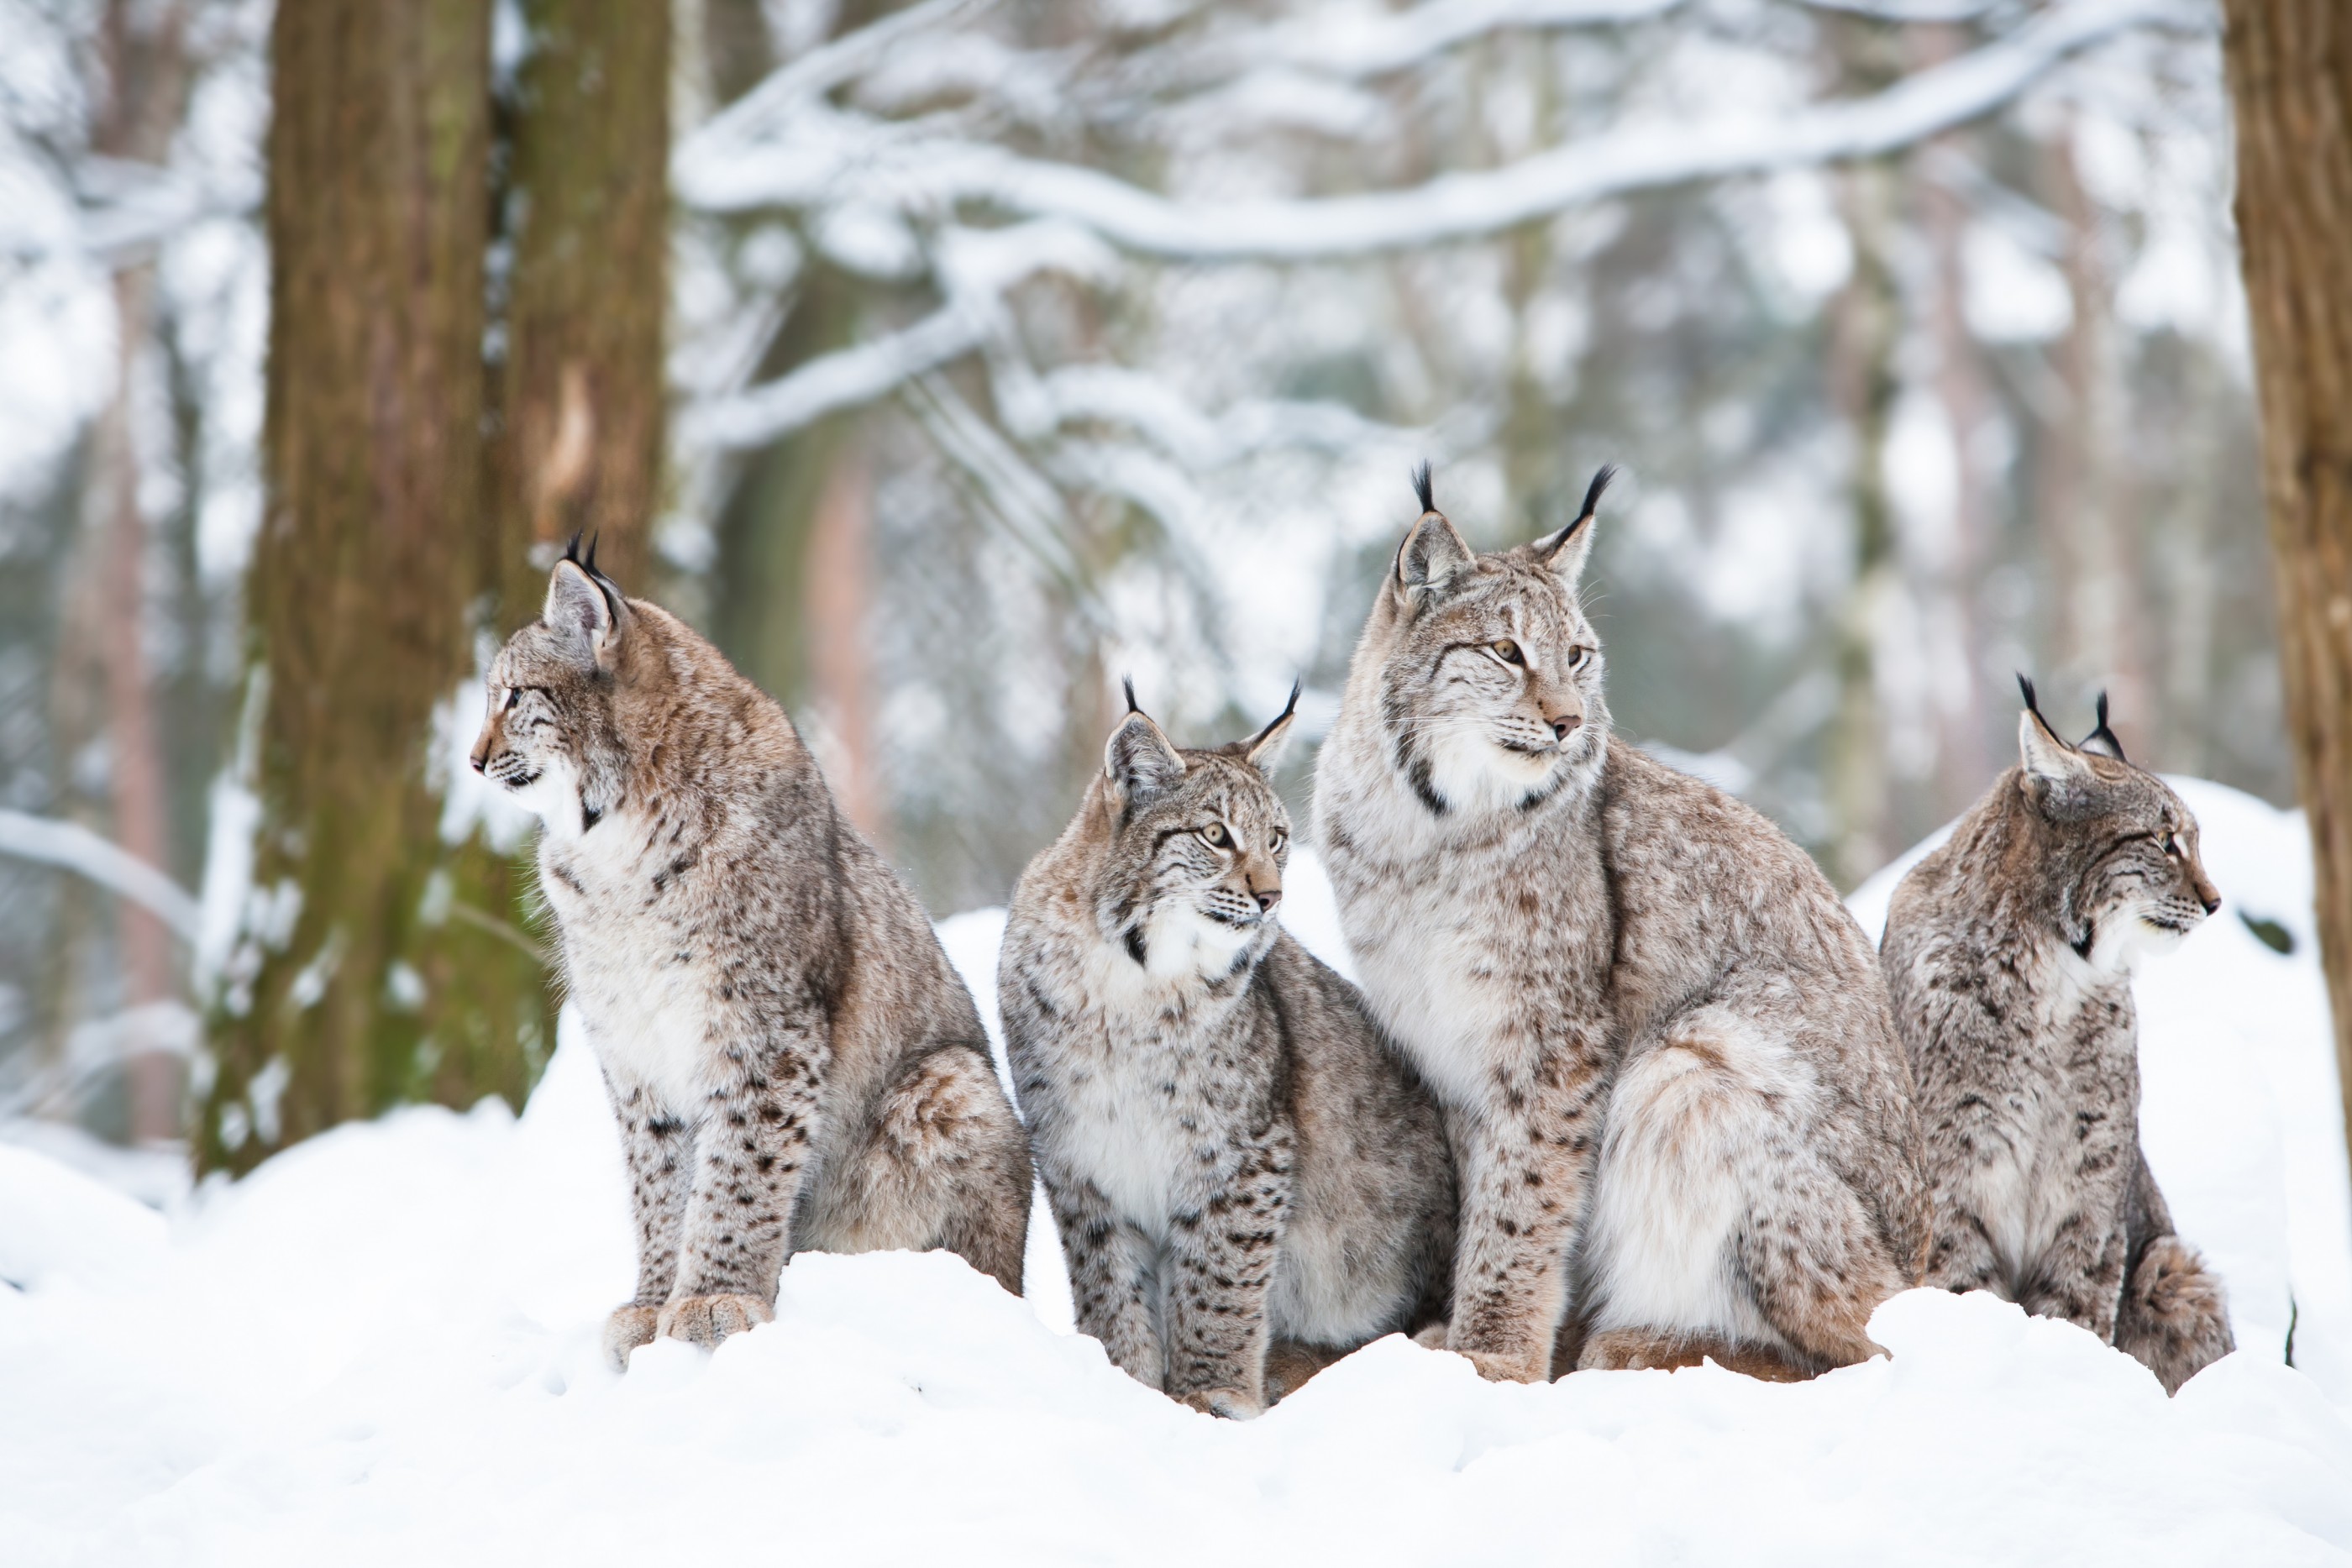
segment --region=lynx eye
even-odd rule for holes
[[[2168,831],[2159,835],[2158,843],[2161,850],[2168,857],[2178,857],[2180,853],[2180,846],[2175,835],[2171,831]]]
[[[516,706],[521,694],[522,689],[519,687],[511,687],[508,689],[500,712],[511,711]]]
[[[1269,852],[1279,854],[1287,842],[1287,834],[1276,829],[1271,835],[1269,841]]]
[[[1515,640],[1502,639],[1491,644],[1492,652],[1504,663],[1513,665],[1523,665],[1525,661],[1522,651]]]
[[[1581,668],[1590,659],[1591,653],[1590,648],[1577,644],[1570,649],[1567,658],[1567,663],[1570,669],[1573,670]]]
[[[1224,825],[1219,822],[1211,824],[1200,831],[1204,841],[1211,845],[1221,849],[1228,846],[1231,841],[1231,836]]]

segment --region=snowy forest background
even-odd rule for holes
[[[517,828],[465,776],[479,648],[534,612],[530,582],[572,526],[601,528],[625,586],[679,611],[792,709],[849,808],[939,915],[1000,902],[1095,768],[1123,672],[1179,737],[1210,741],[1264,721],[1298,674],[1308,741],[1328,722],[1356,627],[1407,519],[1409,465],[1432,457],[1441,505],[1483,547],[1559,526],[1600,462],[1628,470],[1603,515],[1591,580],[1622,728],[1770,813],[1849,889],[1978,795],[2013,748],[2013,670],[2081,729],[2102,686],[2134,758],[2291,803],[2217,16],[2206,5],[2135,0],[1333,0],[1213,5],[1174,0],[683,0],[649,29],[563,0],[434,0],[383,55],[425,112],[418,145],[477,159],[448,208],[472,227],[455,279],[453,402],[413,542],[335,618],[355,645],[320,643],[321,569],[266,504],[355,444],[331,364],[272,343],[272,298],[333,300],[333,179],[271,184],[272,15],[254,0],[0,0],[0,1115],[62,1120],[238,1169],[314,1127],[407,1099],[520,1098],[552,1044]],[[288,737],[372,729],[375,760],[309,774]],[[382,787],[388,815],[317,813]],[[374,606],[412,594],[445,606],[382,622]],[[1286,779],[1302,814],[1312,743]]]

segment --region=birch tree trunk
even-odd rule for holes
[[[321,1128],[416,1098],[463,1105],[495,1092],[518,1103],[550,1040],[543,972],[529,940],[514,937],[505,860],[475,842],[444,844],[441,799],[428,782],[433,712],[473,670],[471,605],[483,588],[484,263],[488,221],[489,0],[310,0],[279,9],[274,31],[268,219],[273,297],[265,434],[266,509],[247,590],[248,655],[261,716],[255,780],[262,812],[245,927],[229,957],[209,1030],[211,1081],[196,1140],[200,1165],[239,1170]]]
[[[2352,10],[2336,0],[2228,0],[2224,53],[2237,129],[2239,176],[2236,205],[2258,378],[2265,493],[2273,551],[2289,736],[2315,849],[2317,925],[2332,1006],[2340,1082],[2352,1092],[2352,292],[2345,286],[2352,250]]]

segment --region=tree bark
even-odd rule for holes
[[[471,606],[484,588],[482,413],[490,0],[311,0],[279,9],[273,39],[274,119],[267,143],[273,303],[265,434],[266,511],[247,589],[249,657],[265,693],[257,782],[262,808],[247,925],[232,953],[210,1031],[212,1081],[196,1141],[200,1164],[243,1170],[278,1147],[339,1122],[422,1097],[461,1105],[495,1092],[518,1103],[551,1037],[542,970],[526,944],[501,942],[480,927],[509,925],[513,895],[507,862],[476,842],[445,846],[429,773],[431,713],[473,669]]]
[[[2347,1089],[2347,1129],[2352,1129],[2352,290],[2346,289],[2347,256],[2352,256],[2352,13],[2336,0],[2228,0],[2224,54],[2236,119],[2239,176],[2236,206],[2256,362],[2265,495],[2273,543],[2290,743],[2315,849],[2316,919],[2332,1007],[2340,1083]]]
[[[497,517],[484,580],[503,586],[500,631],[535,615],[551,554],[575,529],[600,537],[599,562],[631,591],[644,591],[647,535],[659,486],[665,393],[662,334],[667,304],[669,7],[598,0],[526,0],[530,48],[517,82],[511,162],[512,268],[508,304],[492,506]]]

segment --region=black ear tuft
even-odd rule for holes
[[[591,576],[602,580],[604,575],[596,565],[597,546],[601,538],[601,529],[598,533],[590,537],[583,564]]]
[[[2109,727],[2108,716],[2109,709],[2108,694],[2103,689],[2096,697],[2096,727],[2079,745],[2078,749],[2107,755],[2119,761],[2128,761],[2119,740]]]
[[[1580,518],[1588,519],[1596,515],[1598,504],[1603,494],[1620,471],[1615,464],[1604,464],[1597,472],[1591,482],[1581,506]]]
[[[2015,675],[2023,698],[2026,709],[2039,716],[2037,695],[2033,681],[2021,671]]]
[[[1423,513],[1434,512],[1432,465],[1425,458],[1412,472],[1412,482]]]
[[[1122,675],[1122,684],[1128,712],[1131,714],[1142,711],[1137,698],[1131,675]]]
[[[583,533],[576,529],[569,540],[562,559],[582,566],[593,573],[593,569],[582,557]]]

